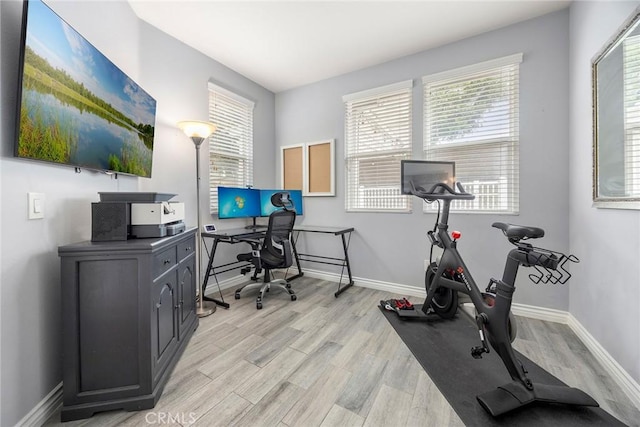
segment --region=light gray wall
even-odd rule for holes
[[[156,138],[163,143],[154,146],[154,179],[141,181],[141,189],[164,188],[185,200],[195,200],[196,173],[195,168],[195,146],[175,125],[179,120],[208,120],[208,84],[209,80],[255,102],[254,117],[254,185],[268,187],[274,185],[273,165],[275,161],[274,138],[274,94],[217,62],[212,60],[145,22],[140,22],[141,46],[139,54],[140,59],[141,79],[145,84],[145,89],[156,97],[158,108],[156,127]],[[209,171],[208,148],[205,143],[201,148],[201,214],[204,223],[217,222],[217,217],[210,216],[207,179]],[[187,212],[189,224],[196,224],[196,214],[191,204]],[[244,224],[244,221],[226,221],[223,225],[229,226]]]
[[[274,137],[275,131],[274,94],[217,62],[212,60],[145,22],[140,22],[140,58],[141,80],[145,85],[145,89],[156,98],[158,107],[156,126],[156,140],[163,143],[154,145],[154,177],[150,180],[140,180],[141,191],[157,188],[179,195],[174,200],[192,201],[186,205],[187,224],[196,225],[197,217],[194,209],[196,193],[195,145],[175,126],[179,120],[208,120],[208,80],[213,82],[255,102],[254,115],[254,186],[269,188],[274,185],[273,166],[275,160]],[[200,199],[201,219],[203,224],[216,223],[219,228],[232,228],[246,225],[247,219],[221,220],[209,213],[208,177],[209,173],[208,146],[204,143],[200,149],[201,190]],[[234,260],[236,253],[248,250],[244,245],[220,245],[216,255],[216,265]],[[218,276],[221,281],[239,273],[232,271]],[[202,250],[203,270],[206,266],[206,252]],[[213,288],[207,287],[207,293]]]
[[[571,249],[581,256],[582,262],[575,272],[570,295],[570,312],[631,376],[636,382],[640,382],[640,269],[640,212],[592,208],[592,133],[591,60],[614,34],[640,3],[640,2],[573,2],[571,7],[570,58],[570,101],[571,105],[570,152],[570,235]]]
[[[355,226],[356,230],[349,250],[354,275],[359,278],[418,287],[424,287],[423,261],[428,255],[426,231],[433,226],[434,214],[423,214],[419,201],[415,197],[412,214],[370,213],[345,213],[344,114],[343,95],[409,79],[414,79],[413,104],[413,126],[414,158],[420,158],[422,142],[422,76],[521,52],[525,55],[520,70],[520,216],[452,214],[450,220],[451,228],[463,232],[459,246],[476,280],[484,286],[490,277],[501,277],[509,245],[498,230],[491,228],[491,222],[500,221],[540,226],[546,230],[548,236],[536,243],[555,250],[567,251],[569,247],[568,220],[568,162],[569,110],[568,39],[569,9],[435,49],[285,92],[276,95],[276,142],[279,146],[331,138],[336,138],[336,197],[304,198],[305,215],[300,221],[310,224]],[[568,310],[568,287],[535,285],[528,280],[526,271],[521,271],[515,302],[563,310]],[[330,253],[338,250],[337,242],[327,239],[314,238],[305,242],[310,251]],[[309,268],[328,270],[324,265],[309,264]],[[281,167],[279,159],[276,175]]]
[[[98,191],[138,191],[174,192],[186,204],[188,225],[195,225],[195,152],[193,144],[174,125],[179,120],[208,118],[207,83],[210,79],[255,101],[255,124],[256,156],[265,161],[255,164],[256,184],[273,186],[274,138],[274,94],[139,20],[126,1],[70,1],[50,3],[53,9],[158,101],[158,111],[152,180],[122,176],[115,180],[103,174],[87,171],[76,175],[73,168],[36,163],[13,159],[13,151],[18,73],[19,42],[22,2],[2,0],[0,4],[1,33],[0,104],[0,146],[1,212],[1,284],[0,291],[1,343],[1,406],[0,425],[14,425],[39,403],[61,381],[60,278],[57,246],[90,239],[90,203],[98,200]],[[42,220],[27,220],[27,192],[43,192],[46,197],[46,217]],[[208,215],[206,187],[207,149],[203,146],[203,215]]]

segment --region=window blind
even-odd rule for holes
[[[209,139],[209,187],[210,209],[211,213],[218,213],[218,207],[217,186],[242,187],[253,184],[253,117],[254,103],[219,86],[209,83],[209,121],[217,125],[217,129]]]
[[[430,160],[456,161],[456,180],[462,184],[466,190],[477,197],[471,201],[455,201],[450,208],[455,211],[518,213],[519,209],[519,65],[522,61],[522,53],[445,72],[423,77],[424,91],[424,158]]]
[[[345,108],[345,123],[346,211],[410,211],[409,197],[400,194],[400,160],[411,158],[412,110],[412,80],[344,96]]]
[[[624,107],[624,153],[625,181],[623,197],[634,198],[640,197],[640,36],[627,37],[623,43],[623,73]]]

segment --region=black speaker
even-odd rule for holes
[[[130,232],[130,203],[122,202],[101,202],[97,203],[92,203],[92,241],[119,241],[128,239]]]

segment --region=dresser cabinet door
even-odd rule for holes
[[[176,321],[177,299],[177,271],[173,270],[157,279],[153,282],[152,299],[152,317],[151,321],[152,339],[152,353],[154,378],[154,382],[158,379],[166,365],[174,353],[178,343],[177,326]]]
[[[187,333],[186,328],[193,324],[193,317],[195,317],[196,299],[196,295],[195,260],[195,256],[191,256],[181,262],[178,268],[179,285],[178,288],[178,311],[179,333],[179,340]]]

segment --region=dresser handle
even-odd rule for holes
[[[171,260],[169,259],[165,259],[163,262],[164,265],[170,264],[171,262]]]
[[[192,250],[192,248],[191,247],[187,247],[186,246],[185,251],[187,251],[187,252]]]

